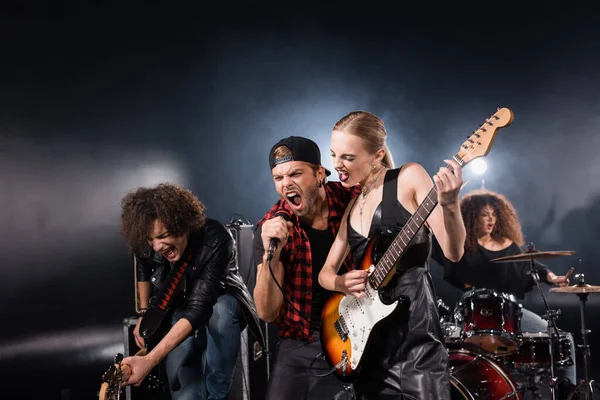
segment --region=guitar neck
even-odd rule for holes
[[[401,257],[403,253],[410,244],[419,230],[427,219],[437,204],[437,188],[434,186],[399,233],[392,242],[379,261],[373,273],[370,277],[370,282],[373,287],[379,288]]]
[[[135,356],[143,356],[147,355],[148,350],[146,349],[148,348],[145,347],[141,348],[136,354],[135,352]]]
[[[371,285],[375,288],[379,288],[401,257],[433,210],[438,202],[438,193],[435,183],[431,190],[409,219],[400,232],[394,239],[377,264],[373,274],[369,277]],[[459,155],[455,155],[454,160],[463,166],[463,161]],[[452,171],[452,165],[446,165]]]
[[[437,190],[435,184],[429,193],[391,244],[377,264],[374,271],[369,278],[371,286],[378,289],[385,280],[415,236],[437,204]],[[462,167],[477,157],[482,157],[487,155],[495,139],[498,130],[511,124],[514,116],[512,111],[507,108],[498,108],[496,113],[486,119],[484,123],[464,141],[458,153],[452,158]],[[447,165],[448,169],[453,170],[451,165]]]

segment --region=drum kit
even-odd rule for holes
[[[487,289],[472,289],[464,294],[452,312],[442,301],[438,301],[442,327],[449,356],[452,399],[486,399],[493,400],[516,399],[523,400],[530,390],[532,398],[543,398],[575,400],[589,400],[600,398],[596,383],[589,378],[588,361],[591,354],[587,338],[589,332],[585,327],[585,303],[589,293],[600,293],[600,286],[586,285],[584,274],[576,274],[576,285],[550,288],[550,292],[576,294],[580,300],[580,310],[584,379],[576,385],[573,381],[570,389],[559,397],[559,387],[564,388],[556,372],[574,364],[574,357],[571,353],[571,345],[568,334],[557,329],[556,320],[561,311],[551,310],[541,287],[536,260],[573,255],[573,251],[536,251],[531,243],[523,253],[490,260],[497,263],[515,262],[528,262],[527,268],[540,292],[546,311],[542,318],[548,321],[548,332],[521,332],[522,307],[514,296]],[[543,381],[547,382],[551,397],[542,397],[541,385]],[[524,375],[526,384],[516,379]]]

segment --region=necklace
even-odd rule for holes
[[[379,179],[382,173],[387,168],[382,167],[370,185],[365,184],[365,185],[361,193],[361,198],[359,198],[357,204],[359,208],[359,212],[361,229],[361,233],[363,233],[363,209],[371,193],[373,188]]]

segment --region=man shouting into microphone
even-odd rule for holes
[[[254,258],[258,265],[254,297],[259,316],[262,320],[276,323],[279,339],[274,367],[267,389],[267,400],[280,399],[331,399],[344,388],[333,374],[323,378],[316,377],[331,370],[322,357],[315,359],[322,351],[319,336],[321,309],[330,294],[318,285],[318,276],[339,228],[346,207],[352,198],[359,193],[359,188],[347,189],[338,182],[326,182],[330,172],[321,165],[321,156],[317,144],[307,138],[292,136],[280,141],[273,146],[269,154],[269,163],[276,191],[282,197],[258,223],[254,238]],[[352,269],[348,257],[344,263],[348,270]]]

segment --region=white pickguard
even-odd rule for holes
[[[360,299],[348,294],[340,301],[339,308],[339,315],[344,320],[348,333],[348,338],[352,346],[350,364],[352,369],[356,369],[362,357],[371,332],[375,324],[391,314],[397,308],[398,300],[389,305],[382,304],[377,290],[372,288],[368,282],[366,288],[366,296]]]

